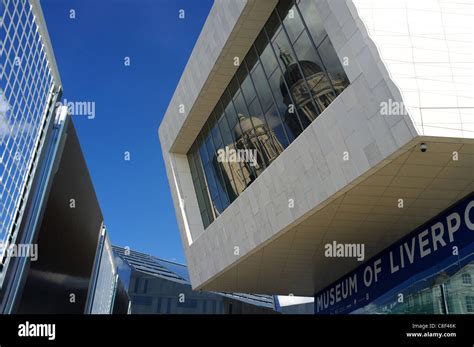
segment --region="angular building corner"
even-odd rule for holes
[[[336,259],[325,256],[325,245],[334,241],[347,244],[365,244],[365,260],[378,254],[449,208],[460,204],[474,190],[473,31],[473,5],[446,1],[398,1],[330,0],[230,1],[216,0],[194,48],[159,129],[159,137],[192,284],[195,289],[252,293],[312,296],[360,266],[356,259]],[[223,149],[257,151],[257,163],[222,161],[218,153]],[[466,212],[466,228],[474,211]]]

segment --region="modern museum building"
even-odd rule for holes
[[[315,297],[314,313],[474,313],[474,183],[473,8],[472,4],[439,0],[411,1],[323,0],[215,0],[158,131],[192,286],[196,290]]]

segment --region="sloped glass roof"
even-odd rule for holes
[[[136,270],[150,275],[159,277],[168,280],[174,281],[191,285],[188,271],[186,265],[181,264],[167,260],[162,259],[143,253],[131,250],[128,251],[124,248],[116,246],[112,246],[114,252]],[[275,306],[273,296],[268,295],[236,293],[218,292],[213,293],[220,295],[236,300],[255,305],[274,309]]]

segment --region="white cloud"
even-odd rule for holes
[[[6,137],[11,136],[15,137],[24,134],[31,134],[35,130],[33,125],[29,123],[24,122],[19,124],[18,122],[13,125],[9,122],[8,118],[8,114],[10,111],[10,106],[3,94],[0,94],[0,139]]]
[[[11,134],[13,137],[20,136],[25,134],[27,135],[31,135],[33,132],[35,130],[33,125],[29,123],[21,123],[19,124],[15,124],[14,126],[10,127],[11,129]]]
[[[312,297],[307,297],[289,296],[278,296],[278,300],[281,307],[286,306],[301,304],[307,303],[314,302],[314,298]]]
[[[7,113],[10,109],[10,107],[7,100],[5,98],[2,92],[0,95],[0,114],[3,115]]]
[[[7,101],[2,93],[1,95],[0,93],[0,139],[9,135],[10,135],[10,130],[9,123],[6,116],[10,109],[10,107]]]
[[[3,114],[0,114],[0,139],[9,135],[10,133],[9,125],[8,122]]]

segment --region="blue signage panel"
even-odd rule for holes
[[[414,275],[425,270],[450,257],[455,261],[460,257],[463,248],[474,242],[474,194],[471,194],[453,206],[418,228],[326,288],[315,294],[315,314],[349,313],[369,303]]]

